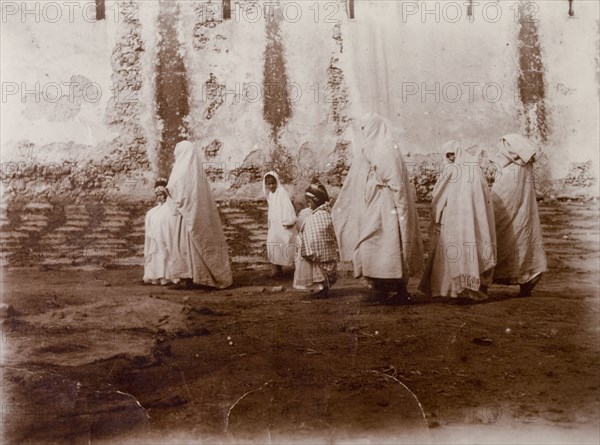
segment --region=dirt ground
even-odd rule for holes
[[[338,281],[328,300],[311,300],[308,294],[291,291],[291,276],[279,281],[265,278],[266,271],[255,265],[236,269],[234,287],[221,291],[184,291],[141,285],[142,268],[59,270],[3,269],[3,315],[2,344],[3,443],[339,443],[599,443],[600,404],[599,327],[599,228],[597,203],[557,203],[541,206],[550,271],[543,278],[531,298],[515,298],[516,287],[493,286],[488,302],[466,306],[421,299],[416,291],[417,279],[411,279],[409,290],[417,296],[415,304],[402,308],[365,302],[363,283],[347,276]]]

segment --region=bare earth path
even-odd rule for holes
[[[465,306],[419,300],[411,307],[390,307],[365,303],[360,282],[346,276],[336,285],[330,299],[321,302],[290,290],[291,278],[281,281],[266,280],[262,270],[237,270],[234,288],[218,292],[182,291],[140,285],[141,268],[43,271],[38,269],[6,269],[2,271],[3,302],[13,307],[4,317],[2,333],[3,443],[138,443],[227,442],[462,443],[598,443],[600,374],[599,347],[599,232],[597,203],[556,203],[542,205],[541,210],[550,269],[530,299],[510,298],[518,289],[493,286],[489,303]],[[414,278],[409,289],[416,294]],[[283,284],[285,291],[272,291]]]

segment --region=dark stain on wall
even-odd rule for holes
[[[263,107],[264,118],[271,127],[271,134],[274,144],[278,145],[279,134],[281,130],[292,116],[292,107],[289,96],[285,57],[280,32],[281,10],[277,8],[274,14],[266,22],[266,42],[264,68],[264,109]]]
[[[163,177],[169,176],[174,159],[174,149],[176,144],[186,137],[188,132],[186,120],[189,113],[189,105],[188,101],[189,91],[185,65],[179,52],[180,46],[177,36],[177,24],[179,16],[179,9],[176,2],[161,0],[160,5],[158,23],[159,33],[161,37],[158,52],[158,57],[156,83],[156,102],[158,118],[163,122],[161,143],[158,155],[158,167],[159,175]]]
[[[523,114],[525,121],[525,130],[526,136],[543,143],[547,142],[548,136],[548,126],[545,102],[544,68],[538,34],[536,17],[529,9],[529,4],[519,4],[519,31],[518,35],[520,72],[518,80],[518,88],[520,100],[523,106]]]

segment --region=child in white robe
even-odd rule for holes
[[[167,181],[161,178],[155,182],[154,191],[156,199],[156,205],[147,212],[145,219],[144,270],[143,282],[147,284],[157,284],[166,285],[169,281],[168,264],[169,260],[168,245],[168,240],[169,220],[170,214],[168,206],[165,204],[168,197],[166,189]]]
[[[263,190],[268,202],[268,220],[267,251],[268,259],[273,268],[271,277],[279,277],[283,276],[283,267],[289,267],[294,264],[296,227],[295,229],[296,217],[295,210],[287,192],[281,184],[278,176],[276,172],[271,171],[264,175],[263,180]]]

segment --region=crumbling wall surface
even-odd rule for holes
[[[141,126],[141,117],[145,104],[142,98],[143,83],[141,58],[145,48],[141,34],[140,9],[135,1],[107,2],[107,19],[97,22],[85,9],[79,10],[70,3],[72,10],[64,9],[61,23],[52,23],[42,8],[37,23],[11,17],[2,29],[2,50],[11,62],[2,64],[2,80],[16,83],[18,90],[2,102],[2,200],[9,202],[21,200],[25,196],[35,196],[53,200],[59,199],[72,200],[89,196],[100,198],[120,195],[137,194],[136,189],[143,187],[150,168],[147,152],[145,129]],[[79,4],[83,9],[89,2]],[[19,56],[10,57],[15,50]]]
[[[163,38],[158,31],[160,2],[107,1],[107,17],[100,22],[83,19],[77,8],[73,23],[25,20],[18,14],[8,15],[2,27],[2,60],[2,77],[5,99],[2,103],[2,184],[4,201],[27,195],[69,200],[136,199],[151,196],[150,180],[170,169],[174,137],[188,135],[205,152],[207,173],[218,197],[253,198],[260,195],[260,178],[267,169],[278,168],[284,179],[298,187],[314,175],[333,187],[340,187],[355,149],[352,120],[374,110],[389,119],[397,142],[404,154],[435,154],[443,142],[456,138],[466,145],[492,146],[506,133],[527,132],[524,110],[528,85],[519,85],[519,73],[543,89],[543,96],[532,96],[544,110],[542,148],[546,174],[540,184],[545,193],[560,195],[565,186],[597,191],[598,163],[598,5],[594,2],[578,2],[573,19],[555,2],[524,2],[538,8],[534,12],[536,44],[528,42],[520,9],[500,2],[498,19],[477,9],[470,22],[463,12],[458,21],[452,23],[443,12],[424,15],[420,9],[409,15],[403,2],[357,2],[356,19],[349,20],[343,2],[281,2],[268,6],[245,1],[231,1],[232,17],[224,21],[221,2],[179,1],[166,5],[180,12],[170,20],[173,47],[187,82],[187,108],[174,109],[173,121],[182,122],[183,135],[171,130],[171,143],[165,144],[165,120],[158,115],[157,67]],[[569,170],[590,161],[585,180],[571,180]],[[279,124],[264,112],[276,113],[279,105],[287,107]],[[417,186],[431,186],[430,173],[422,173]],[[521,57],[520,51],[529,49],[534,58]],[[276,26],[270,21],[277,10],[280,18]],[[410,3],[422,9],[424,2]]]
[[[235,178],[234,172],[251,152],[258,149],[267,150],[271,149],[269,128],[263,117],[263,55],[265,47],[265,25],[262,6],[258,3],[231,1],[231,19],[223,20],[222,2],[199,1],[195,2],[180,1],[179,5],[180,11],[179,34],[181,51],[188,75],[190,112],[188,118],[189,137],[204,151],[208,169],[217,181],[214,186],[217,194],[223,194]]]
[[[338,108],[334,101],[339,99],[339,93],[343,86],[343,74],[340,68],[335,74],[332,70],[333,59],[339,54],[338,42],[335,38],[334,27],[345,14],[342,3],[329,2],[332,17],[326,17],[323,10],[324,4],[307,2],[283,2],[280,9],[280,37],[286,64],[288,81],[287,85],[279,85],[274,78],[268,86],[272,89],[287,89],[293,112],[287,124],[281,132],[281,145],[285,146],[291,155],[292,161],[288,167],[296,178],[322,177],[327,175],[338,137],[344,130],[341,116],[336,115]],[[306,43],[307,36],[311,36],[310,44]],[[338,110],[343,113],[341,105]]]

